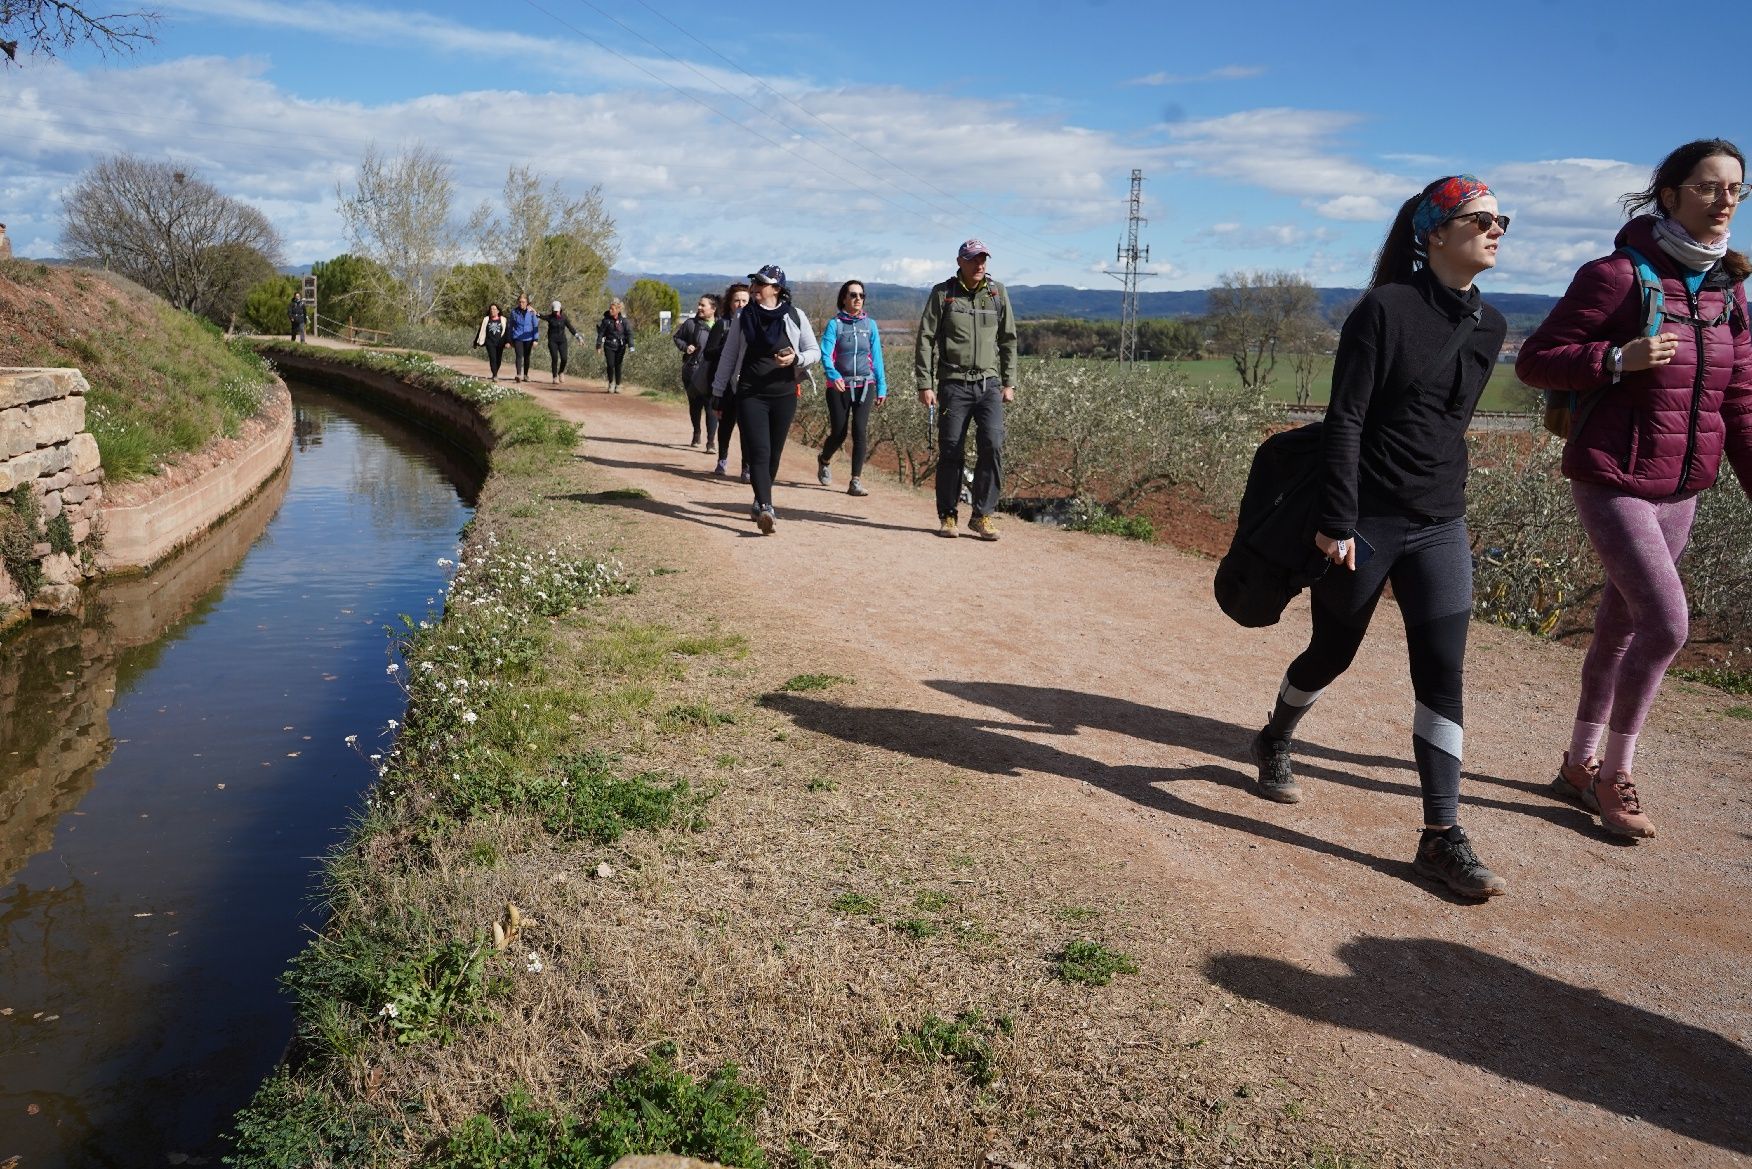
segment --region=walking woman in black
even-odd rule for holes
[[[624,311],[624,302],[615,298],[597,325],[596,348],[603,353],[605,361],[605,374],[609,393],[620,393],[622,363],[626,353],[632,351],[634,344],[632,325]]]
[[[508,322],[497,303],[488,305],[487,315],[482,318],[474,343],[475,347],[485,347],[490,368],[491,379],[497,382],[504,349],[508,339]]]
[[[698,300],[695,314],[685,320],[675,329],[672,340],[682,357],[682,387],[687,399],[692,427],[690,446],[698,446],[701,440],[702,418],[705,424],[705,442],[709,451],[716,447],[717,415],[710,407],[710,383],[706,360],[706,345],[716,321],[719,298],[712,294],[704,294]]]
[[[749,302],[750,294],[747,283],[736,282],[727,287],[721,301],[721,311],[706,341],[706,384],[709,395],[715,381],[729,329]],[[720,477],[726,476],[729,445],[737,423],[733,391],[720,398],[712,397],[707,406],[708,411],[719,419],[715,474]],[[742,481],[749,480],[747,460],[745,455],[742,459]]]
[[[776,517],[772,502],[772,490],[788,432],[797,410],[801,384],[809,366],[820,358],[819,346],[806,316],[792,304],[783,269],[771,264],[750,275],[754,298],[730,329],[713,385],[714,396],[721,398],[731,386],[736,387],[738,417],[755,498],[751,514],[764,536],[774,533]]]
[[[1288,804],[1302,797],[1290,766],[1291,735],[1318,698],[1351,664],[1386,585],[1390,582],[1405,624],[1415,702],[1411,741],[1423,796],[1423,825],[1413,869],[1466,897],[1487,898],[1504,892],[1507,884],[1480,861],[1457,817],[1463,733],[1463,663],[1472,603],[1472,562],[1465,520],[1466,431],[1506,335],[1505,318],[1481,299],[1473,278],[1495,265],[1498,243],[1509,225],[1489,187],[1469,174],[1439,179],[1403,205],[1380,252],[1369,290],[1343,324],[1323,431],[1325,476],[1315,544],[1332,564],[1312,589],[1312,635],[1308,647],[1287,668],[1271,718],[1251,743],[1261,796]]]
[[[547,326],[547,343],[550,356],[551,381],[556,384],[562,384],[568,361],[568,335],[581,339],[581,335],[565,314],[560,301],[554,299],[550,312],[542,317]]]

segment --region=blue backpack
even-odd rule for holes
[[[1714,327],[1727,321],[1738,307],[1731,290],[1725,295],[1722,313],[1712,320],[1703,320],[1686,313],[1673,313],[1666,310],[1662,281],[1647,258],[1633,248],[1624,245],[1617,251],[1631,261],[1638,285],[1642,308],[1642,324],[1638,336],[1656,336],[1664,320],[1692,326]],[[1549,433],[1566,440],[1584,424],[1601,391],[1547,391],[1543,392],[1543,425]]]

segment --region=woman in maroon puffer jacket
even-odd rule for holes
[[[1655,835],[1631,778],[1637,737],[1668,667],[1688,636],[1687,605],[1676,563],[1688,540],[1699,492],[1713,484],[1725,453],[1743,489],[1752,495],[1752,349],[1743,282],[1752,269],[1745,256],[1727,248],[1730,222],[1747,193],[1744,157],[1732,143],[1715,138],[1689,143],[1663,159],[1647,189],[1624,196],[1625,211],[1633,216],[1616,238],[1617,251],[1583,266],[1552,313],[1523,347],[1515,371],[1528,386],[1580,394],[1562,461],[1580,517],[1607,577],[1582,675],[1580,697],[1569,750],[1551,787],[1555,794],[1596,811],[1607,831],[1632,839]],[[1628,248],[1645,258],[1662,280],[1664,305],[1659,334],[1645,337],[1642,293]]]

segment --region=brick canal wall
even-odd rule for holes
[[[96,440],[84,430],[87,382],[76,369],[18,369],[0,371],[0,540],[0,605],[11,611],[30,610],[68,614],[80,608],[80,584],[97,570],[89,543],[103,497],[103,477]]]

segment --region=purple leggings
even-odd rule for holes
[[[1697,507],[1697,492],[1684,493],[1657,500],[1643,499],[1604,485],[1572,480],[1572,494],[1582,524],[1608,577],[1595,618],[1593,641],[1584,660],[1577,721],[1606,725],[1614,734],[1639,734],[1667,668],[1688,637],[1688,606],[1676,563],[1687,543]]]

